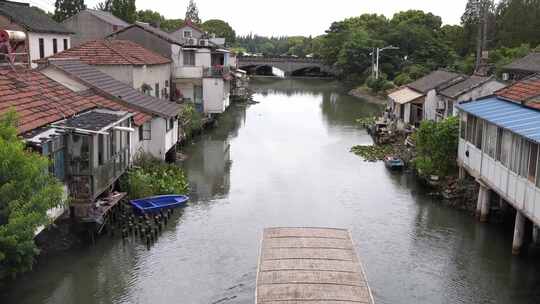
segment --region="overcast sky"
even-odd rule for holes
[[[251,33],[262,35],[318,35],[323,34],[333,21],[338,21],[348,17],[356,16],[366,13],[372,13],[383,14],[390,17],[395,13],[403,10],[416,9],[427,11],[442,17],[444,24],[458,24],[465,7],[466,0],[325,0],[263,0],[196,0],[201,18],[205,20],[217,18],[227,21],[235,30],[239,34]],[[136,0],[137,9],[150,9],[158,11],[167,18],[184,18],[185,12],[188,0]],[[54,9],[54,0],[20,0],[45,8]],[[85,0],[86,6],[93,8],[100,0]]]

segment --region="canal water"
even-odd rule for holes
[[[33,272],[4,287],[0,294],[0,303],[34,304],[39,303],[206,303],[210,304],[253,303],[258,250],[262,229],[269,226],[324,226],[350,229],[368,276],[377,303],[394,304],[433,303],[540,303],[540,266],[536,257],[511,257],[511,229],[500,225],[480,225],[468,214],[447,207],[425,195],[410,176],[388,172],[381,163],[367,163],[349,152],[351,145],[372,143],[370,137],[354,123],[356,118],[376,114],[380,107],[347,96],[337,82],[325,80],[281,80],[264,78],[252,81],[258,104],[247,106],[233,105],[219,121],[219,126],[187,146],[184,151],[188,158],[183,163],[192,186],[192,202],[176,215],[156,244],[148,251],[143,244],[102,237],[95,245],[41,260]]]

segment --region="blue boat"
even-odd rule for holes
[[[185,204],[189,199],[189,197],[184,195],[162,195],[160,196],[156,196],[139,199],[131,200],[130,203],[134,208],[138,212],[142,214],[156,213],[162,210],[176,208],[181,206]]]
[[[387,168],[391,170],[401,170],[403,169],[405,165],[402,159],[395,157],[391,156],[387,156],[384,160],[384,162]]]

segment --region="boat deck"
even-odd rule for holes
[[[374,304],[373,298],[362,266],[355,252],[352,240],[349,231],[342,229],[320,228],[268,228],[264,230],[260,252],[256,288],[256,304],[291,304],[295,303],[312,304],[338,304],[359,303]]]

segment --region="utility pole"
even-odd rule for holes
[[[490,0],[477,0],[476,2],[475,13],[477,17],[478,22],[477,41],[477,46],[475,66],[475,73],[481,73],[480,69],[483,63],[483,59],[484,53],[487,49],[488,22],[490,4]]]
[[[379,63],[380,53],[384,51],[385,50],[396,50],[400,48],[391,45],[383,48],[376,48],[372,54],[376,56],[375,71],[375,79],[378,79],[379,77]]]

